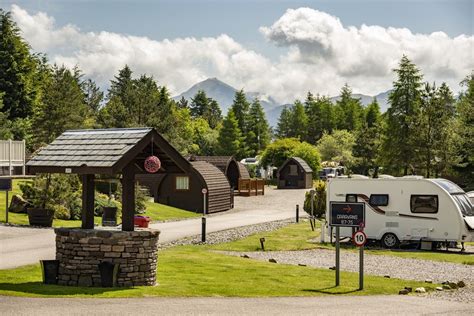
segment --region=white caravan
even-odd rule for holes
[[[367,179],[359,178],[336,178],[329,180],[327,190],[327,203],[326,218],[329,219],[329,201],[346,202],[365,202],[365,232],[369,239],[380,240],[384,247],[391,248],[405,241],[420,241],[431,246],[433,242],[465,242],[474,240],[474,207],[465,192],[458,186],[450,181],[443,179],[425,179],[421,177],[414,176],[412,177]],[[341,237],[352,237],[352,228],[341,227],[340,231]]]

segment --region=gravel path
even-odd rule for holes
[[[250,235],[255,234],[261,232],[272,231],[288,225],[289,224],[294,222],[294,220],[284,220],[280,221],[276,221],[240,227],[207,234],[206,237],[206,242],[205,244],[209,245],[223,243],[232,241],[242,239]],[[158,245],[159,249],[164,249],[176,246],[183,245],[188,245],[203,244],[201,241],[201,235],[197,235],[167,243],[160,244]]]

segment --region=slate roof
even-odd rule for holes
[[[278,170],[278,174],[290,161],[294,161],[302,168],[305,173],[312,173],[312,169],[311,168],[306,162],[306,161],[301,158],[297,157],[292,157],[290,158],[282,164],[282,165]]]
[[[203,161],[193,161],[191,163],[193,167],[203,178],[206,184],[208,191],[208,208],[209,212],[225,211],[231,208],[231,188],[226,176],[217,167],[210,163]]]
[[[107,129],[85,130],[69,130],[63,133],[51,143],[37,153],[27,164],[27,166],[68,167],[111,167],[116,163],[144,137],[153,129],[151,128],[131,128],[129,129]]]

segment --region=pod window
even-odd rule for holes
[[[346,202],[349,203],[356,203],[357,201],[357,194],[346,194]]]
[[[371,196],[370,194],[369,204],[372,206],[387,206],[389,202],[389,195],[387,194],[372,194]]]
[[[438,211],[438,196],[436,195],[411,195],[410,204],[412,214],[413,213],[437,213]]]
[[[187,176],[176,176],[176,181],[175,186],[176,190],[180,190],[184,191],[185,190],[189,190],[189,177]]]

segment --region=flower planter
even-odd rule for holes
[[[58,282],[59,260],[40,260],[41,265],[42,269],[42,273],[43,283],[46,284],[57,284]]]
[[[151,219],[147,216],[134,216],[134,225],[143,228],[148,228],[150,220]]]
[[[117,224],[117,207],[113,206],[114,207],[102,207],[103,212],[102,219],[102,226],[116,226]]]
[[[27,208],[27,212],[29,220],[29,224],[32,226],[37,226],[50,227],[52,226],[54,211],[48,209],[34,208]]]

